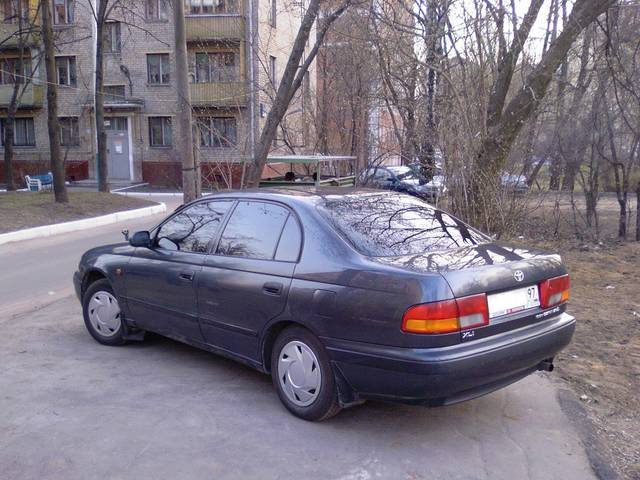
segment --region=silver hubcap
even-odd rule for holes
[[[121,314],[118,302],[114,296],[110,293],[105,291],[97,291],[91,298],[88,305],[88,313],[90,322],[94,329],[100,334],[105,337],[111,337],[117,334],[121,327]]]
[[[313,403],[319,395],[321,384],[321,375],[319,363],[313,351],[305,344],[299,341],[291,341],[284,346],[279,355],[278,364],[278,375],[281,386],[285,394],[290,401],[299,406],[307,406]]]

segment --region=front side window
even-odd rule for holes
[[[53,19],[55,25],[61,25],[72,24],[74,21],[74,8],[73,0],[53,0]]]
[[[62,117],[59,119],[60,123],[61,145],[64,146],[77,146],[80,144],[79,131],[79,121],[78,117]]]
[[[365,255],[382,257],[389,256],[414,255],[460,247],[471,246],[487,242],[488,238],[460,220],[414,197],[403,194],[373,194],[327,196],[322,205],[318,206],[319,211],[354,247]]]
[[[59,85],[68,86],[77,86],[76,65],[76,57],[70,56],[65,56],[63,57],[56,57],[55,61],[56,65],[57,79]]]
[[[147,57],[148,83],[154,85],[169,84],[170,80],[170,63],[169,54],[148,54]]]
[[[172,126],[171,117],[149,117],[149,129],[150,145],[154,147],[167,147],[172,145]]]
[[[205,147],[231,147],[237,145],[237,127],[236,118],[232,117],[197,117],[197,123],[200,140],[200,146]]]
[[[194,205],[178,213],[160,227],[156,237],[156,243],[159,249],[175,250],[198,253],[207,253],[208,245],[215,236],[226,213],[234,202],[231,201],[213,201]]]
[[[217,253],[221,255],[271,260],[274,256],[282,230],[289,215],[288,209],[269,203],[242,201],[237,204],[226,226],[219,243]]]
[[[121,50],[121,22],[109,22],[105,24],[105,42],[104,49],[106,53],[119,53]]]
[[[14,145],[19,146],[35,146],[36,144],[35,140],[34,119],[32,118],[16,118],[14,122]]]
[[[198,52],[196,55],[196,82],[201,83],[222,82],[237,81],[239,78],[239,66],[237,60],[236,52],[215,52],[211,53],[203,52]]]
[[[167,0],[146,0],[145,9],[146,16],[147,20],[156,21],[163,21],[167,20]]]

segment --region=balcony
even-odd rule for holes
[[[44,87],[41,85],[37,85],[29,84],[21,97],[18,108],[40,108],[43,106],[44,92]],[[2,84],[0,87],[0,108],[6,108],[9,106],[13,92],[13,85],[9,84]]]
[[[185,17],[186,38],[188,42],[200,42],[212,40],[239,40],[244,38],[244,19],[241,15],[227,14],[222,15],[190,15]]]
[[[15,48],[19,46],[20,35],[22,35],[22,40],[27,47],[33,45],[38,42],[39,36],[37,30],[32,26],[27,25],[23,27],[21,34],[18,23],[6,23],[0,22],[0,49]]]
[[[237,82],[194,83],[190,84],[191,105],[195,107],[211,106],[218,107],[241,107],[246,106],[247,100],[245,85],[241,80]]]

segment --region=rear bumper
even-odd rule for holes
[[[347,397],[378,399],[432,405],[452,404],[488,393],[514,382],[535,371],[543,360],[551,358],[570,343],[575,327],[575,319],[564,313],[548,320],[493,336],[448,347],[424,349],[401,348],[324,338],[322,339],[333,363],[344,381],[343,388],[347,386],[353,391]]]

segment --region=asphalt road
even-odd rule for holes
[[[594,479],[582,442],[558,403],[556,387],[542,374],[536,374],[512,386],[479,399],[454,406],[432,409],[371,402],[345,411],[325,423],[313,424],[294,418],[280,404],[268,377],[241,365],[158,336],[151,336],[143,343],[111,348],[97,344],[85,330],[79,305],[72,293],[71,276],[81,253],[90,246],[118,240],[123,224],[0,247],[0,411],[0,479],[51,479],[273,479],[286,478],[359,480],[380,479]],[[159,219],[149,218],[127,224],[132,230],[151,225]]]
[[[132,232],[152,227],[161,221],[167,214],[162,214],[67,234],[0,245],[0,319],[9,316],[36,308],[41,305],[63,298],[73,293],[72,277],[82,253],[93,246],[123,241],[121,230],[127,228]],[[182,198],[174,196],[153,196],[150,200],[166,203],[168,213],[182,203]]]

